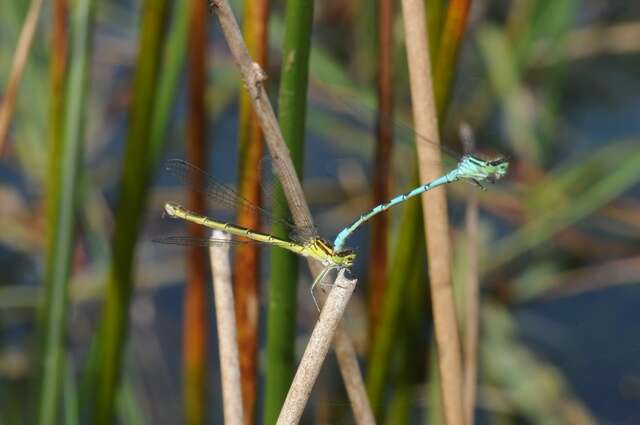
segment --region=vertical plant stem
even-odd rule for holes
[[[424,328],[425,303],[424,296],[424,289],[425,267],[421,259],[424,255],[424,244],[417,244],[421,250],[412,254],[416,257],[411,268],[401,314],[401,319],[395,343],[398,347],[396,355],[398,359],[394,393],[385,420],[386,424],[409,424],[415,396],[415,391],[419,386],[421,374],[417,373],[416,366],[424,361],[425,351],[424,340],[415,338]]]
[[[397,328],[399,324],[403,305],[406,301],[407,288],[412,270],[416,268],[416,262],[420,261],[419,252],[425,252],[423,248],[415,249],[420,246],[419,241],[423,226],[419,214],[420,204],[416,198],[406,202],[403,220],[408,225],[401,227],[395,250],[396,255],[390,269],[389,284],[384,303],[379,330],[370,354],[367,379],[367,388],[371,405],[375,406],[374,410],[376,418],[380,421],[384,408],[384,393],[386,386],[386,379],[389,373],[393,351],[397,343]],[[409,221],[406,217],[417,217],[417,219]]]
[[[19,85],[28,57],[37,26],[38,19],[43,2],[43,0],[32,0],[24,23],[21,32],[14,56],[9,78],[4,90],[4,94],[0,108],[0,153],[2,153],[5,140],[9,130],[14,109]]]
[[[434,64],[434,86],[438,117],[443,117],[448,104],[455,74],[455,65],[466,26],[471,0],[451,0],[448,9],[444,29],[442,35],[440,46],[437,52],[437,59]]]
[[[65,358],[64,383],[64,392],[63,396],[64,400],[64,417],[65,425],[76,425],[80,424],[79,416],[78,395],[77,386],[75,378],[75,370],[72,362],[70,358]]]
[[[441,46],[441,38],[444,21],[444,14],[447,1],[443,0],[429,0],[426,4],[428,34],[430,53],[432,58],[437,58],[439,50]]]
[[[298,256],[284,250],[274,249],[272,253],[271,268],[271,279],[267,324],[267,366],[265,382],[265,397],[264,420],[266,425],[275,423],[284,401],[293,376],[294,366],[294,351],[297,305]],[[313,12],[313,0],[292,0],[287,3],[281,82],[279,93],[279,117],[283,136],[290,150],[292,160],[298,176],[302,175],[304,148],[308,70]],[[284,203],[285,197],[282,186],[278,185],[276,192],[274,207],[274,218],[289,219],[289,212]],[[287,237],[289,229],[280,224],[274,224],[273,231],[276,236]]]
[[[172,112],[175,106],[176,94],[178,90],[181,76],[185,64],[189,32],[190,14],[190,0],[176,0],[171,16],[170,31],[167,37],[163,54],[163,62],[158,80],[158,88],[153,110],[153,114],[149,148],[150,154],[149,166],[152,171],[156,168],[164,146],[172,116]]]
[[[244,421],[240,370],[236,329],[229,249],[228,245],[215,245],[210,248],[210,262],[212,270],[216,318],[219,341],[219,353],[222,384],[224,419],[224,423],[228,425],[242,425]],[[214,231],[211,237],[217,239],[230,239],[230,235],[220,231]]]
[[[150,174],[150,130],[156,91],[157,70],[159,69],[161,48],[168,2],[164,0],[148,0],[143,3],[138,63],[135,75],[132,110],[130,116],[119,201],[115,222],[113,249],[113,263],[111,264],[105,304],[100,325],[98,356],[96,367],[97,374],[95,407],[89,409],[93,416],[92,424],[112,424],[114,417],[114,401],[119,378],[128,325],[128,313],[133,287],[134,258],[136,242],[146,201]]]
[[[183,328],[183,372],[185,423],[189,425],[202,425],[205,421],[205,380],[207,368],[208,316],[206,312],[207,299],[206,295],[205,258],[204,253],[200,247],[192,246],[186,251],[187,267],[187,282],[185,290]],[[206,27],[207,17],[207,4],[201,0],[189,0],[190,16],[188,52],[188,96],[187,149],[187,159],[201,169],[206,168],[206,106],[205,108],[207,37]],[[188,209],[204,214],[203,176],[193,175],[189,182]],[[188,233],[193,237],[202,238],[205,232],[203,227],[189,222]]]
[[[450,267],[451,263],[448,218],[444,188],[439,188],[422,196],[429,265],[429,272],[434,322],[442,386],[445,420],[448,425],[464,425],[462,394],[462,370],[460,346]],[[424,135],[431,140],[439,142],[438,120],[434,96],[430,61],[424,7],[422,0],[402,0],[410,80],[414,122],[417,133]],[[440,151],[417,142],[421,181],[430,181],[441,174],[441,166],[431,166],[440,163]]]
[[[57,187],[63,142],[65,96],[67,61],[69,30],[68,32],[69,16],[69,6],[67,0],[55,0],[53,4],[53,13],[50,74],[51,93],[49,111],[49,163],[47,185],[47,208],[49,228],[48,237],[50,240],[54,232],[50,231],[54,228],[58,192]],[[52,246],[51,239],[48,245]]]
[[[254,423],[257,385],[257,358],[258,344],[259,296],[260,252],[258,244],[242,244],[237,247],[234,274],[236,294],[235,298],[238,327],[238,341],[240,353],[240,363],[245,425]],[[261,205],[261,170],[259,166],[263,153],[263,145],[262,134],[259,123],[251,107],[251,101],[246,91],[240,95],[239,130],[239,191],[241,195],[255,205]],[[265,0],[245,0],[244,5],[243,33],[250,53],[263,68],[267,68],[269,1]],[[260,227],[260,216],[257,210],[246,208],[243,204],[238,206],[237,224],[254,230]]]
[[[378,5],[378,72],[377,81],[378,113],[376,126],[377,141],[375,155],[375,168],[373,187],[373,197],[374,205],[378,205],[390,198],[389,190],[392,158],[393,126],[393,40],[394,0],[379,0]],[[388,241],[388,214],[378,214],[371,222],[372,235],[369,274],[369,337],[373,342],[383,301],[387,273]]]
[[[367,377],[367,387],[371,397],[372,405],[377,406],[381,404],[383,400],[377,401],[381,396],[381,391],[385,385],[385,378],[388,374],[389,362],[385,361],[387,354],[383,356],[375,355],[376,352],[383,354],[388,349],[393,348],[375,347],[381,341],[376,341],[372,350],[372,355],[370,360],[369,373]],[[441,48],[441,38],[448,38],[441,34],[443,26],[444,4],[443,0],[429,0],[427,4],[427,13],[430,53],[437,58]],[[402,282],[409,279],[410,264],[412,256],[401,255],[402,251],[397,251],[391,262],[394,272],[389,283],[390,288],[398,282]],[[420,209],[416,209],[410,213],[403,214],[400,225],[400,234],[404,234],[415,226],[416,221],[421,220]],[[439,117],[443,122],[445,111],[444,106],[451,90],[440,90],[436,94],[444,97],[436,98],[437,109],[443,114]],[[409,245],[414,250],[418,250],[425,240]],[[390,316],[385,316],[384,322],[395,322],[397,318]],[[385,303],[393,304],[394,297],[385,297]],[[440,85],[442,78],[437,73],[435,85]],[[441,74],[452,71],[440,67]],[[412,186],[416,186],[421,180],[415,178]],[[385,305],[384,310],[395,311],[391,307]],[[454,62],[450,62],[450,66],[454,67]],[[462,40],[456,37],[458,43]],[[394,309],[399,314],[399,309]]]
[[[69,78],[66,88],[64,113],[63,118],[52,104],[52,119],[64,119],[62,126],[62,145],[58,149],[57,142],[53,147],[54,154],[60,154],[49,158],[56,163],[49,166],[50,178],[53,183],[51,200],[56,203],[49,202],[50,235],[47,259],[46,294],[44,302],[42,318],[44,326],[43,373],[40,391],[39,410],[39,424],[55,423],[60,399],[60,392],[64,361],[64,340],[68,299],[67,291],[70,274],[71,260],[73,254],[75,211],[78,176],[82,160],[82,141],[84,136],[86,103],[91,52],[91,42],[94,0],[83,0],[75,3],[72,25],[72,42]],[[54,87],[62,85],[57,74],[61,63],[57,62],[52,70]],[[54,132],[60,130],[60,123],[52,126]],[[55,140],[57,135],[53,133],[51,137]]]
[[[468,195],[466,211],[467,249],[467,278],[465,325],[464,376],[464,396],[466,420],[466,425],[473,425],[476,394],[477,356],[479,325],[479,283],[478,279],[479,271],[478,244],[478,199],[476,190]]]
[[[334,347],[339,365],[352,409],[354,415],[355,423],[359,425],[371,425],[375,424],[375,418],[366,393],[364,390],[365,386],[357,359],[355,348],[344,326],[340,324],[337,329],[334,339]]]
[[[66,88],[67,55],[69,42],[68,37],[69,12],[67,0],[55,0],[53,7],[52,37],[50,75],[51,93],[49,111],[49,139],[47,191],[46,205],[48,219],[47,240],[49,251],[53,248],[58,206],[60,193],[60,175],[64,142],[64,127]],[[48,262],[47,267],[53,266],[53,262]],[[47,276],[52,270],[47,269]]]

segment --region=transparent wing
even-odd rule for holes
[[[319,237],[319,233],[317,227],[313,226],[304,226],[306,227],[295,226],[289,233],[289,238],[294,242],[301,244],[303,244],[308,241]]]
[[[334,88],[326,87],[322,86],[322,90],[314,91],[313,98],[318,101],[334,110],[345,114],[370,128],[374,128],[375,118],[377,113],[372,105],[363,103],[363,101],[349,101],[346,99],[351,99],[358,98],[357,94],[351,93],[338,94]],[[457,162],[461,157],[460,153],[443,144],[439,144],[427,137],[418,133],[408,124],[395,116],[393,120],[394,134],[400,139],[407,139],[416,138],[422,142],[441,150]]]
[[[238,206],[257,212],[264,218],[265,222],[276,222],[285,226],[293,232],[297,232],[297,227],[292,223],[286,220],[274,218],[269,211],[253,203],[245,198],[233,189],[218,180],[198,167],[186,161],[178,159],[171,159],[166,162],[165,169],[168,173],[176,177],[186,184],[194,182],[193,187],[202,188],[201,192],[203,193],[214,202],[221,203],[230,208],[235,208]]]
[[[259,242],[253,240],[233,239],[221,239],[202,237],[197,237],[182,235],[171,235],[162,237],[154,238],[153,241],[155,243],[185,246],[198,246],[202,247],[219,246],[257,243]]]

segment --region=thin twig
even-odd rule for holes
[[[210,260],[212,271],[217,328],[219,340],[220,364],[223,400],[224,424],[243,425],[243,410],[240,375],[239,358],[236,336],[236,328],[229,253],[229,245],[213,245],[210,249]],[[230,239],[230,235],[221,231],[214,231],[211,237],[215,239]]]
[[[290,157],[289,150],[285,143],[276,117],[263,84],[267,77],[261,67],[251,58],[233,13],[226,0],[211,0],[211,6],[218,16],[223,32],[235,61],[241,72],[253,106],[263,131],[272,159],[274,171],[282,184],[287,201],[295,223],[300,226],[308,226],[311,222],[311,214],[304,197],[303,190]]]
[[[35,33],[37,21],[39,16],[43,0],[32,0],[30,7],[23,25],[14,56],[11,70],[5,90],[3,102],[0,106],[0,153],[2,153],[5,139],[9,129],[14,109],[18,87],[25,67]]]
[[[370,425],[375,424],[375,418],[372,411],[367,394],[361,390],[365,385],[362,379],[362,374],[358,363],[355,349],[349,335],[340,323],[334,338],[334,347],[339,365],[343,375],[344,382],[352,408],[356,424],[361,425]]]
[[[479,325],[479,284],[478,231],[478,190],[470,190],[468,196],[466,211],[467,257],[467,276],[465,326],[464,373],[464,397],[466,420],[466,425],[473,425],[476,396],[477,352]],[[461,136],[466,153],[474,152],[474,141],[470,129],[466,124],[460,127]]]
[[[355,288],[356,280],[349,280],[344,275],[345,271],[341,271],[338,275],[333,288],[330,292],[323,307],[320,317],[312,333],[304,354],[300,363],[277,422],[278,425],[289,424],[295,424],[299,422],[326,355],[351,296]]]
[[[262,83],[266,78],[264,72],[252,59],[245,44],[236,20],[226,0],[210,0],[211,7],[217,15],[234,59],[240,70],[247,87],[256,114],[261,125],[272,160],[275,173],[278,177],[285,193],[291,213],[296,224],[303,227],[312,225],[312,221],[310,211],[304,197],[301,185],[290,158],[289,151],[285,143],[267,94]],[[354,368],[343,369],[342,365],[358,363],[353,348],[343,347],[336,350],[336,356],[349,355],[354,357],[339,359],[342,375],[345,382],[351,382],[346,388],[353,392],[349,396],[351,400],[367,401],[367,410],[371,411],[363,382],[362,376],[350,377],[349,373],[358,373],[360,369]],[[310,261],[310,266],[315,277],[318,271]],[[339,285],[334,284],[329,297],[337,290]],[[338,338],[336,344],[344,343],[347,338]]]
[[[444,188],[428,191],[422,196],[429,265],[429,272],[435,331],[437,346],[445,422],[449,425],[464,425],[462,368],[459,338],[450,267],[451,262],[448,219]],[[424,5],[423,0],[402,0],[402,6],[412,99],[414,123],[417,134],[421,134],[433,141],[439,142],[437,113],[434,98]],[[431,148],[425,143],[417,143],[421,181],[431,181],[441,174],[441,166],[432,166],[440,163],[440,150]]]

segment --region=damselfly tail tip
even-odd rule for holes
[[[178,212],[182,209],[179,205],[169,202],[165,204],[163,216],[164,217],[166,213],[166,215],[172,218],[178,217]]]

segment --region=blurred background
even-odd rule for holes
[[[181,181],[162,170],[166,158],[185,158],[278,216],[287,214],[280,188],[272,188],[273,174],[238,73],[217,21],[202,0],[152,0],[3,1],[0,6],[0,268],[0,423],[222,423],[220,377],[209,267],[204,249],[153,243],[169,233],[203,237],[202,231],[162,216],[165,201],[181,202],[216,218],[269,230],[268,218],[206,201],[198,193],[199,182]],[[640,254],[640,98],[640,3],[596,0],[427,1],[427,17],[442,141],[453,154],[464,151],[457,132],[462,121],[474,128],[477,150],[490,158],[505,154],[512,161],[508,176],[483,190],[463,182],[447,186],[454,273],[464,349],[469,326],[478,326],[475,422],[482,424],[640,424]],[[430,143],[411,132],[411,107],[400,5],[389,2],[391,13],[379,13],[382,2],[332,0],[320,2],[231,2],[253,55],[269,74],[266,86],[299,170],[319,234],[328,239],[370,207],[416,185],[415,143]],[[365,226],[349,242],[359,255],[352,274],[360,280],[346,314],[347,326],[356,346],[374,411],[380,423],[441,423],[420,203],[409,202],[386,213],[387,219]],[[243,247],[234,253],[236,298],[246,423],[273,423],[317,315],[308,290],[312,280],[306,263],[276,251]],[[328,355],[302,422],[307,423],[353,423],[352,415],[334,354]],[[479,317],[468,322],[470,257],[478,256]],[[291,75],[282,65],[293,48],[302,56]],[[394,114],[390,132],[379,131],[383,114]],[[16,73],[14,54],[25,52],[25,66]],[[467,231],[475,207],[479,216],[473,236]],[[270,303],[276,293],[289,300],[284,307]],[[467,17],[450,27],[451,12]],[[20,43],[33,30],[32,44]]]

